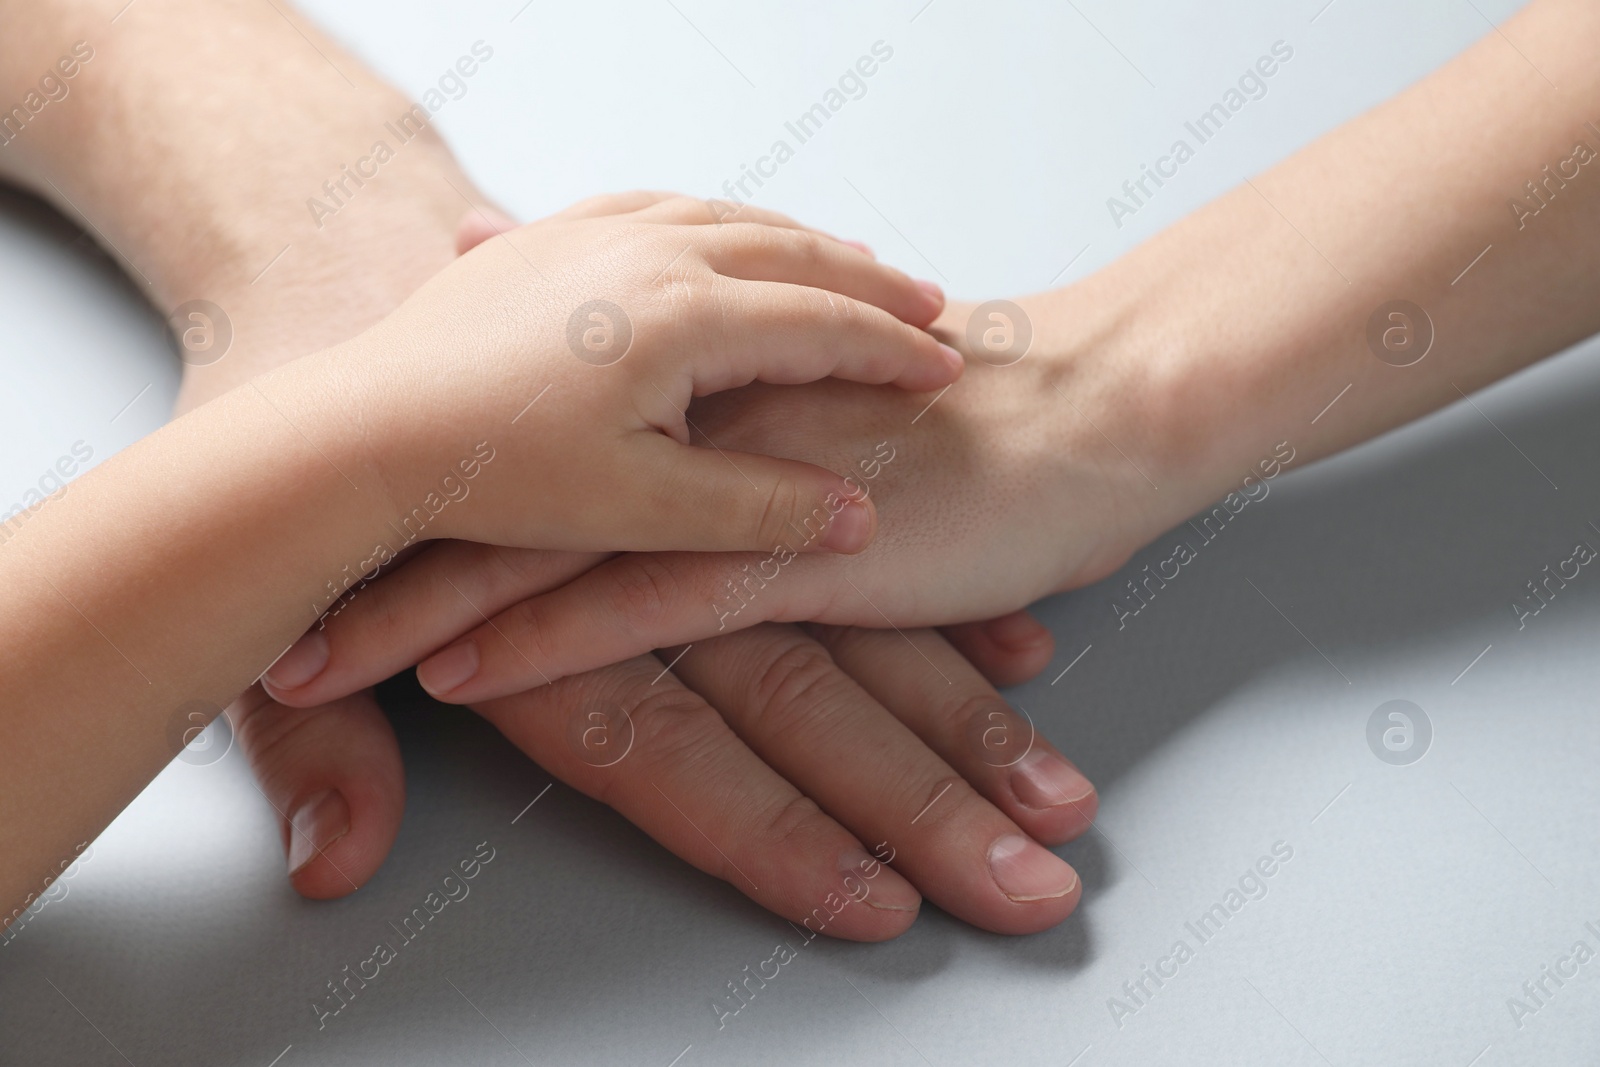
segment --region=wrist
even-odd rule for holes
[[[295,218],[301,229],[280,231],[301,238],[256,256],[262,262],[253,276],[241,267],[242,260],[206,261],[190,269],[185,291],[199,294],[222,309],[232,330],[232,345],[221,357],[179,349],[185,360],[184,379],[177,406],[181,412],[287,361],[344,343],[374,325],[455,258],[455,227],[469,206],[455,190],[477,196],[470,183],[443,149],[437,154],[413,160],[411,166],[318,232],[307,218]]]
[[[947,404],[966,425],[977,452],[968,459],[975,469],[988,470],[1007,495],[1024,494],[1038,529],[1069,532],[1049,535],[1037,592],[1054,592],[1091,583],[1115,571],[1140,546],[1181,519],[1190,499],[1179,451],[1171,445],[1173,431],[1163,414],[1168,405],[1155,399],[1170,389],[1157,362],[1136,357],[1131,324],[1132,299],[1101,291],[1098,276],[1064,289],[983,304],[951,303],[932,330],[967,356],[966,372]],[[989,329],[993,340],[1016,346],[996,353],[984,337]]]
[[[1290,374],[1284,355],[1302,356],[1310,332],[1304,322],[1285,320],[1273,328],[1231,328],[1261,292],[1241,269],[1230,274],[1243,296],[1206,291],[1205,243],[1183,223],[1163,248],[1155,241],[1089,278],[1066,288],[1019,298],[999,310],[1032,336],[1023,358],[991,357],[980,350],[991,319],[986,305],[952,304],[934,329],[968,354],[968,409],[1005,452],[997,469],[1029,486],[1034,508],[1054,526],[1080,533],[1061,545],[1050,589],[1076,588],[1113,572],[1137,549],[1230,493],[1263,496],[1258,484],[1307,459],[1312,441],[1302,431],[1315,409],[1300,418],[1300,394],[1318,394],[1316,360]]]
[[[470,207],[482,203],[425,114],[290,11],[222,0],[148,0],[129,9],[111,32],[77,5],[46,2],[33,20],[13,19],[3,57],[35,79],[80,37],[87,42],[74,77],[60,81],[66,90],[0,150],[0,173],[38,193],[86,225],[124,263],[139,289],[164,315],[198,299],[219,308],[227,321],[213,324],[233,341],[220,359],[215,349],[188,352],[181,411],[222,393],[260,370],[343,341],[368,327],[454,257],[455,224]],[[251,48],[216,48],[216,42],[247,40]]]
[[[433,372],[439,352],[424,343],[419,354],[408,329],[382,323],[355,338],[292,362],[257,379],[266,391],[284,390],[315,424],[326,428],[328,457],[368,499],[367,519],[357,539],[369,558],[357,576],[387,563],[405,549],[423,541],[456,536],[464,503],[483,467],[495,458],[494,443],[479,436],[482,425],[461,425],[448,415]]]
[[[357,578],[390,561],[405,545],[396,523],[409,486],[396,472],[405,470],[404,446],[387,417],[393,400],[385,401],[361,359],[363,337],[289,362],[257,375],[200,410],[207,413],[222,404],[252,403],[269,411],[298,444],[307,483],[319,486],[320,497],[307,501],[303,514],[319,516],[330,551],[318,570],[327,590],[333,590],[342,575]],[[345,590],[343,586],[327,595],[330,601]]]
[[[1223,196],[1080,284],[1040,296],[1047,322],[1074,316],[1080,319],[1069,361],[1074,373],[1095,385],[1096,404],[1109,423],[1130,428],[1115,443],[1159,485],[1155,507],[1143,516],[1147,539],[1175,525],[1205,506],[1253,487],[1255,483],[1371,435],[1384,427],[1350,421],[1355,412],[1340,412],[1341,420],[1318,418],[1319,412],[1354,382],[1356,389],[1394,369],[1374,359],[1361,332],[1370,310],[1383,302],[1384,294],[1343,281],[1309,250],[1288,265],[1281,219],[1247,186]]]

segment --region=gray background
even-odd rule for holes
[[[1593,1061],[1600,1017],[1594,961],[1518,1029],[1505,1002],[1598,922],[1593,702],[1600,582],[1588,569],[1520,633],[1509,602],[1600,520],[1600,375],[1587,345],[1352,453],[1283,478],[1121,633],[1107,604],[1120,579],[1040,605],[1060,641],[1056,664],[1013,696],[1102,789],[1099,828],[1060,852],[1085,874],[1083,906],[1057,930],[1019,940],[980,933],[927,906],[911,933],[883,946],[815,942],[720,1032],[708,1003],[792,930],[733,891],[680,863],[609,811],[557,785],[518,818],[550,779],[468,713],[426,705],[405,683],[389,686],[410,775],[407,817],[393,856],[363,891],[337,904],[302,902],[286,885],[275,822],[236,750],[211,767],[174,763],[96,843],[61,899],[39,912],[0,953],[0,1063],[139,1064],[628,1063],[1130,1064],[1536,1064]],[[730,0],[444,5],[320,0],[309,7],[349,46],[415,95],[480,38],[496,55],[437,120],[476,178],[525,218],[596,191],[646,185],[713,195],[880,38],[895,57],[762,191],[757,201],[868,242],[884,257],[967,298],[1027,292],[1082,276],[1226,188],[1426,74],[1514,10],[1508,0],[1187,0],[1155,9],[1100,0],[1067,5],[961,0],[815,3],[757,15]],[[12,502],[80,438],[102,459],[164,421],[178,375],[159,321],[83,238],[25,202],[0,204],[0,309],[6,390],[0,394],[0,498]],[[1104,201],[1280,38],[1296,55],[1237,118],[1119,231]],[[383,976],[320,1033],[308,1005],[484,839],[497,857]],[[1294,858],[1136,1014],[1116,1026],[1106,1002],[1175,941],[1279,840]],[[1423,707],[1436,735],[1420,763],[1390,767],[1367,748],[1367,717],[1391,698]],[[1159,541],[1132,569],[1171,551]]]

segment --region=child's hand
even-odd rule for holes
[[[707,203],[679,197],[624,215],[552,218],[493,238],[446,268],[382,323],[346,345],[302,361],[296,374],[313,373],[312,387],[354,405],[345,418],[368,444],[361,454],[393,505],[392,527],[399,541],[451,537],[512,546],[584,550],[765,549],[803,529],[817,549],[856,553],[872,539],[875,513],[853,482],[809,464],[691,445],[685,412],[692,398],[752,382],[803,383],[830,376],[924,391],[945,386],[960,375],[961,357],[922,330],[943,308],[942,294],[835,240],[746,207],[739,215],[761,221],[716,224]]]
[[[346,611],[302,640],[265,677],[273,696],[290,706],[310,706],[371,684],[421,660],[417,677],[436,698],[455,703],[492,699],[649,650],[684,644],[770,620],[910,628],[1000,615],[1055,591],[1087,585],[1116,570],[1137,547],[1180,521],[1215,489],[1210,476],[1181,477],[1156,444],[1166,431],[1153,409],[1141,411],[1143,366],[1113,334],[1083,328],[1094,321],[1091,297],[1076,289],[1022,301],[1033,327],[1033,348],[1019,363],[990,367],[976,349],[964,380],[935,403],[894,390],[823,381],[800,388],[756,386],[696,402],[689,412],[699,440],[799,458],[853,474],[885,520],[873,549],[860,555],[795,558],[770,549],[754,554],[624,554],[573,578],[541,554],[455,544],[438,546],[353,600]],[[953,305],[932,329],[965,345],[975,308]],[[805,539],[792,534],[780,543],[798,550]],[[1115,444],[1096,427],[1117,427]]]

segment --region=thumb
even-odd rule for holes
[[[290,880],[299,894],[314,899],[334,899],[353,893],[378,870],[397,836],[404,805],[404,778],[397,738],[369,689],[318,707],[301,709],[282,706],[254,685],[227,712],[263,796],[276,811],[284,841]]]
[[[656,461],[640,466],[640,491],[632,495],[646,510],[629,530],[651,541],[638,550],[721,551],[772,551],[856,553],[868,547],[876,533],[876,512],[860,483],[811,464],[759,455],[678,443],[660,436]]]

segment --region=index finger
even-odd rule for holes
[[[685,688],[657,658],[646,656],[522,694],[476,705],[475,709],[544,768],[573,787],[610,806],[673,852],[809,932],[796,935],[807,940],[819,932],[849,940],[876,941],[898,936],[913,923],[921,898],[901,876],[874,860],[856,838],[753,753],[701,697]]]

